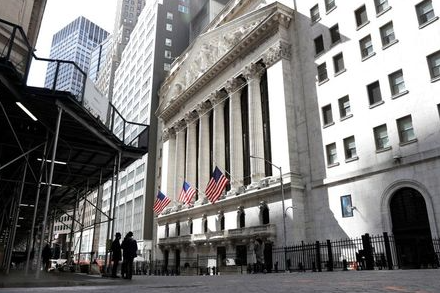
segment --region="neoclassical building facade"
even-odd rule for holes
[[[159,93],[160,105],[156,112],[159,120],[157,187],[173,201],[156,219],[156,259],[163,259],[168,268],[183,266],[183,259],[191,259],[198,255],[213,255],[217,266],[225,265],[232,259],[247,264],[255,262],[255,246],[264,242],[263,256],[265,264],[272,265],[272,248],[299,243],[354,237],[385,232],[394,234],[397,249],[414,256],[425,250],[431,238],[438,238],[438,219],[440,215],[439,185],[435,178],[440,175],[439,160],[440,135],[438,122],[440,105],[439,92],[440,37],[434,32],[440,28],[436,16],[440,9],[435,1],[414,1],[407,3],[396,1],[279,1],[231,1],[217,17],[175,62]],[[229,185],[218,202],[211,204],[205,197],[204,192],[212,171],[216,166],[229,178]],[[184,180],[199,191],[191,206],[185,206],[177,201]],[[415,46],[411,39],[430,40],[424,48]],[[432,14],[424,15],[425,5],[432,8]],[[410,256],[404,262],[415,262]],[[414,58],[410,60],[406,58],[410,52]]]

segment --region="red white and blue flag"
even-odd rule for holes
[[[179,196],[179,201],[185,203],[183,204],[190,205],[192,200],[192,199],[196,193],[196,190],[192,187],[185,181],[184,180],[183,185],[181,192]]]
[[[167,205],[171,202],[170,198],[169,198],[160,191],[159,191],[157,195],[156,199],[153,206],[153,210],[158,214],[160,214]]]
[[[229,181],[228,180],[225,176],[219,169],[217,166],[216,166],[212,174],[212,176],[209,182],[205,191],[206,197],[212,202],[210,203],[215,203],[220,197]]]

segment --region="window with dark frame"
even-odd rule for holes
[[[358,28],[362,26],[368,22],[368,18],[366,9],[365,5],[363,5],[355,11],[355,13],[356,23]]]
[[[331,104],[325,105],[327,106],[322,107],[322,113],[324,126],[328,125],[332,123],[333,123],[332,110]]]
[[[180,222],[176,222],[176,236],[180,236]]]
[[[373,128],[373,130],[376,148],[376,150],[382,150],[390,147],[386,124],[384,124]]]
[[[336,3],[335,2],[337,1],[333,0],[325,0],[326,13],[327,12],[331,10],[336,7]]]
[[[379,14],[381,13],[390,7],[388,1],[389,0],[375,0],[375,3],[376,13]]]
[[[318,82],[322,82],[328,79],[327,68],[326,69],[326,64],[325,62],[317,66],[318,76]]]
[[[372,105],[373,105],[381,101],[382,101],[381,93],[380,89],[380,85],[379,81],[375,81],[367,86],[367,90],[369,99],[369,104]]]
[[[396,40],[393,24],[391,21],[380,28],[380,33],[382,42],[382,46],[384,47],[390,44]]]
[[[411,114],[410,115],[403,117],[396,120],[399,134],[400,143],[404,143],[409,142],[416,139],[413,127]]]
[[[432,79],[440,78],[440,51],[438,51],[428,56],[427,59],[430,72],[431,78]]]
[[[169,226],[168,222],[165,226],[165,238],[168,238],[169,236]]]
[[[313,23],[317,22],[320,18],[319,9],[319,5],[317,4],[310,9],[310,14],[311,22]]]
[[[359,41],[362,59],[364,59],[372,55],[373,55],[374,51],[371,37],[372,36],[368,35]]]
[[[348,160],[352,159],[357,158],[356,148],[355,141],[355,137],[353,136],[349,136],[351,137],[348,137],[343,140],[345,153],[345,159]]]
[[[336,24],[329,29],[330,33],[331,39],[332,44],[334,44],[340,41],[341,40],[340,31],[339,33],[339,28],[338,24]]]
[[[343,53],[341,52],[333,57],[333,61],[335,74],[342,72],[345,68],[343,56]]]
[[[315,54],[317,55],[324,51],[324,44],[323,37],[324,36],[320,35],[314,39],[315,50]]]
[[[341,201],[341,205],[342,217],[344,218],[349,217],[353,217],[353,209],[351,195],[343,195],[345,196],[341,196],[340,201]]]
[[[343,97],[338,100],[340,116],[341,119],[346,117],[351,114],[351,109],[350,105],[349,96],[348,95]]]
[[[394,96],[402,93],[406,91],[404,79],[402,70],[398,70],[398,71],[392,73],[388,76],[390,85],[391,94]]]
[[[337,163],[337,154],[336,143],[331,143],[326,146],[327,159],[327,163],[329,166]]]
[[[420,26],[425,24],[435,17],[435,13],[432,5],[432,1],[430,0],[426,0],[416,5],[416,9],[418,20]]]

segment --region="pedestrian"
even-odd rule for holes
[[[42,255],[43,267],[45,271],[47,271],[49,270],[50,262],[50,258],[52,254],[49,244],[46,244],[42,251]]]
[[[123,250],[123,271],[125,274],[124,279],[132,279],[133,263],[134,258],[137,256],[137,249],[138,249],[136,240],[134,239],[133,238],[133,234],[130,230],[130,232],[128,232],[123,241],[121,245],[121,247]]]
[[[113,264],[112,268],[112,272],[111,277],[114,278],[118,278],[117,273],[119,262],[122,258],[121,249],[121,245],[119,241],[121,238],[121,233],[117,232],[115,235],[115,238],[111,245],[112,257]]]

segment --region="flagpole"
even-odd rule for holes
[[[225,170],[227,169],[223,169],[217,165],[216,161],[214,161],[215,165],[222,171],[230,176],[231,179],[232,177],[233,182],[241,182],[238,180],[234,178],[236,177],[233,177],[230,173]]]

